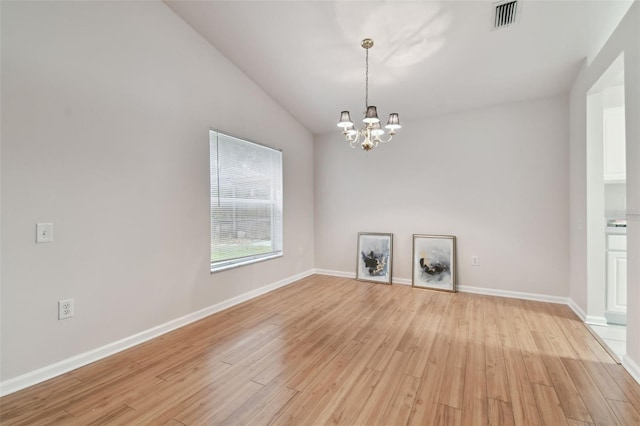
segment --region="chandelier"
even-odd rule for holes
[[[385,130],[381,128],[380,121],[377,115],[377,111],[376,106],[370,106],[368,102],[369,64],[369,50],[374,44],[373,40],[366,38],[361,42],[361,46],[366,50],[365,75],[365,109],[363,122],[366,124],[361,128],[354,128],[354,124],[351,120],[349,111],[342,111],[337,126],[343,128],[343,135],[352,148],[354,148],[359,145],[365,151],[369,151],[380,144],[390,142],[396,130],[400,128],[399,116],[396,112],[390,114],[385,128],[389,130],[388,134],[388,138],[384,139]]]

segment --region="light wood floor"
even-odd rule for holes
[[[1,424],[94,424],[251,425],[270,424],[445,425],[527,425],[640,424],[640,386],[603,349],[567,306],[460,293],[451,294],[395,285],[390,286],[316,275],[198,322],[101,361],[0,399]]]

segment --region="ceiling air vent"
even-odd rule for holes
[[[518,7],[518,0],[510,0],[508,1],[504,1],[493,4],[493,29],[497,29],[505,27],[516,22],[517,11]]]

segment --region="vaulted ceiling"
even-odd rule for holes
[[[165,0],[169,7],[197,31],[307,128],[315,134],[337,131],[336,123],[342,110],[350,110],[355,122],[364,110],[365,80],[365,51],[360,45],[360,40],[370,37],[376,44],[369,52],[369,104],[377,106],[381,119],[391,112],[398,112],[403,123],[426,116],[502,103],[567,93],[582,64],[596,53],[612,32],[632,2],[628,0],[519,1],[517,21],[509,27],[492,30],[492,1],[465,1],[207,1]]]

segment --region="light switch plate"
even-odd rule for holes
[[[42,243],[53,242],[53,223],[36,223],[36,243]]]

